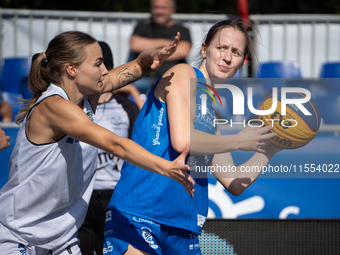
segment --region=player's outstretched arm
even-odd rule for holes
[[[151,153],[130,139],[118,136],[106,129],[92,122],[80,107],[69,101],[58,97],[53,98],[48,99],[44,102],[50,104],[44,109],[47,121],[43,121],[47,125],[52,126],[54,130],[58,130],[65,134],[67,134],[76,139],[106,151],[132,164],[144,169],[169,177],[178,182],[185,188],[189,195],[193,197],[194,188],[193,187],[195,183],[191,176],[186,172],[191,168],[185,164],[185,159],[189,151],[189,145],[176,160],[170,161],[166,160]]]
[[[155,70],[163,63],[165,59],[169,58],[176,50],[180,39],[180,34],[178,31],[175,38],[168,46],[157,49],[152,49],[144,51],[134,60],[126,64],[117,67],[110,71],[107,75],[107,79],[108,81],[103,89],[102,93],[103,93],[117,89],[133,82],[141,78],[146,75],[146,74]]]

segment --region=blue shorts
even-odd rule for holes
[[[117,211],[109,208],[106,217],[103,250],[103,255],[122,255],[128,248],[129,243],[135,248],[154,255],[201,255],[198,234],[191,231],[159,224],[155,222],[135,216]]]

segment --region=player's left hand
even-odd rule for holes
[[[271,140],[265,140],[263,141],[264,145],[260,146],[261,150],[263,150],[263,153],[268,154],[270,154],[270,158],[271,157],[282,150],[284,149],[282,148],[277,146],[271,142],[269,141]]]
[[[180,38],[180,34],[178,31],[177,34],[175,38],[170,44],[171,45],[162,48],[153,52],[151,55],[153,58],[153,62],[151,66],[149,67],[153,70],[157,69],[163,62],[164,60],[168,58],[176,51]]]

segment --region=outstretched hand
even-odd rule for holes
[[[5,132],[3,131],[1,127],[0,128],[0,151],[9,147],[10,147],[10,142],[9,144],[10,138],[10,136],[6,136]]]
[[[262,147],[266,145],[265,139],[266,140],[267,140],[276,136],[278,134],[274,133],[267,133],[273,128],[270,126],[266,126],[264,127],[248,127],[244,129],[237,134],[239,143],[240,144],[239,149],[245,151],[254,151],[262,153],[265,153],[265,151]]]
[[[186,157],[190,150],[190,149],[189,145],[187,145],[185,150],[173,161],[171,161],[171,164],[169,168],[164,175],[173,179],[181,184],[189,194],[192,198],[194,195],[194,188],[195,182],[191,176],[186,172],[190,170],[190,166],[186,165],[185,166],[185,161]]]
[[[164,61],[164,60],[168,58],[176,51],[180,38],[180,34],[178,31],[177,34],[175,38],[170,44],[171,45],[162,48],[153,52],[151,55],[152,59],[153,57],[153,62],[150,67],[153,70],[157,69]]]

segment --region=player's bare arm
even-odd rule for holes
[[[261,145],[263,152],[257,152],[248,160],[244,163],[238,166],[235,166],[232,156],[230,152],[218,154],[215,154],[212,162],[212,166],[217,166],[224,167],[225,171],[215,171],[212,173],[214,176],[222,185],[228,192],[236,196],[240,195],[247,188],[256,180],[261,173],[261,167],[266,166],[272,157],[278,152],[282,150],[282,148],[277,147],[268,140],[266,140],[262,146]],[[248,166],[253,169],[257,169],[259,171],[248,172],[250,171],[242,171],[242,169],[246,169]],[[220,135],[220,130],[218,126],[217,134]],[[215,169],[220,169],[216,167]]]
[[[189,151],[188,146],[179,157],[173,161],[168,161],[149,152],[131,140],[126,138],[120,137],[91,121],[89,117],[85,114],[79,106],[58,96],[53,96],[42,101],[33,112],[29,122],[28,135],[29,139],[33,142],[39,144],[54,142],[61,138],[66,134],[76,139],[106,151],[124,160],[141,168],[169,177],[182,184],[191,197],[195,189],[193,187],[195,182],[187,172],[190,169],[188,165],[185,165],[185,158]],[[42,110],[46,114],[40,114]]]
[[[133,82],[141,78],[150,72],[155,70],[163,63],[165,59],[169,58],[176,50],[180,39],[180,35],[178,32],[175,39],[171,42],[169,46],[158,49],[153,49],[142,52],[138,57],[138,58],[126,64],[117,67],[112,70],[106,75],[108,80],[107,84],[104,87],[102,93],[103,93],[117,89]]]
[[[272,127],[252,128],[247,128],[239,133],[234,135],[227,135],[219,136],[200,131],[194,128],[194,124],[196,113],[196,94],[197,90],[195,85],[191,84],[192,80],[196,78],[195,72],[192,67],[186,64],[179,64],[169,70],[164,74],[155,91],[155,95],[159,97],[162,93],[167,97],[163,99],[167,104],[170,127],[171,139],[172,144],[175,150],[179,152],[184,148],[187,143],[190,143],[191,151],[192,154],[202,155],[228,152],[236,150],[246,150],[264,152],[259,146],[264,145],[263,141],[277,135],[274,133],[266,134]]]
[[[150,38],[137,35],[132,35],[130,41],[131,51],[138,53],[151,48],[160,48],[170,44],[171,43],[171,39],[159,38]],[[165,61],[175,61],[180,60],[186,58],[189,54],[192,46],[190,42],[188,41],[183,41],[183,40],[179,42],[176,52]]]

